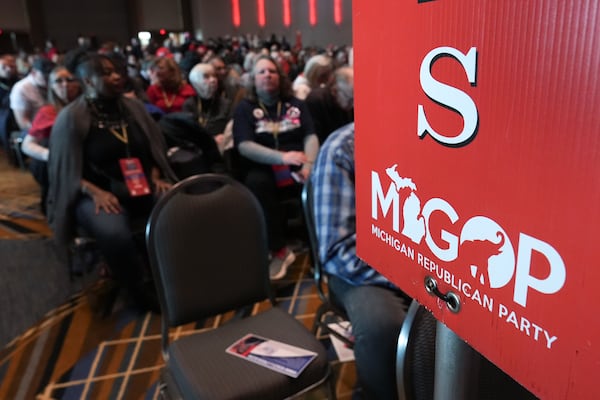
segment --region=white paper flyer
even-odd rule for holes
[[[248,334],[227,348],[226,352],[233,355],[294,378],[298,377],[306,367],[317,355],[317,353],[301,348],[273,340],[261,337],[254,334]]]

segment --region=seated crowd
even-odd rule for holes
[[[170,40],[161,47],[152,45],[142,48],[136,40],[122,48],[110,42],[96,49],[80,37],[79,46],[63,54],[56,50],[33,58],[29,72],[19,79],[15,55],[0,55],[0,141],[9,155],[11,135],[18,131],[23,138],[22,151],[30,157],[29,166],[41,187],[41,203],[57,242],[65,246],[81,233],[94,237],[114,279],[126,290],[134,308],[159,311],[144,248],[143,227],[157,198],[179,180],[196,173],[210,172],[229,174],[244,183],[255,195],[264,210],[270,251],[270,276],[272,280],[283,279],[296,256],[286,245],[286,220],[284,200],[299,198],[303,183],[314,175],[317,232],[320,243],[319,254],[329,278],[330,290],[336,293],[354,326],[356,358],[360,383],[370,398],[395,398],[394,347],[408,301],[397,288],[355,256],[353,125],[354,115],[353,73],[347,48],[320,50],[290,44],[274,37],[261,43],[256,36],[176,43]],[[144,176],[132,183],[131,171]]]
[[[201,42],[190,40],[176,45],[173,35],[160,46],[152,43],[143,48],[136,39],[123,48],[110,42],[98,47],[84,37],[78,38],[78,46],[63,53],[49,40],[45,50],[23,61],[32,63],[27,73],[19,79],[16,55],[0,55],[0,137],[8,155],[15,151],[10,142],[15,133],[24,140],[20,150],[29,157],[28,165],[41,188],[41,206],[59,239],[66,229],[75,233],[86,225],[76,218],[62,219],[63,228],[54,227],[57,199],[47,195],[65,184],[53,168],[83,169],[75,174],[84,192],[69,200],[59,212],[75,217],[79,198],[94,200],[96,210],[115,214],[130,197],[141,198],[127,193],[120,167],[120,159],[139,158],[151,192],[154,188],[153,173],[146,158],[151,147],[166,158],[168,171],[161,171],[169,183],[197,173],[209,172],[228,173],[246,184],[262,203],[268,223],[269,247],[272,252],[272,278],[281,279],[295,256],[285,245],[285,216],[281,198],[298,197],[302,181],[308,177],[320,145],[330,131],[352,120],[352,104],[343,98],[344,88],[338,82],[352,83],[347,73],[351,68],[345,65],[336,71],[337,62],[346,58],[346,48],[322,50],[302,47],[300,42],[291,47],[284,38],[261,41],[256,37],[227,37]],[[70,114],[84,99],[92,119],[70,116],[71,124],[90,123],[89,132],[78,132],[82,159],[65,159],[58,150],[51,151],[65,134],[66,127],[54,124]],[[148,129],[132,126],[133,113],[126,106],[131,98],[144,107],[144,117],[150,116],[153,122]],[[157,128],[159,138],[139,140],[147,148],[135,157],[133,150],[136,130],[146,131]],[[112,193],[116,199],[97,198],[95,188]],[[94,134],[93,124],[112,135]],[[303,101],[313,88],[315,92],[314,100]],[[117,99],[110,106],[103,100],[113,97]],[[335,77],[341,74],[347,77],[341,80]],[[74,156],[70,148],[67,156]]]

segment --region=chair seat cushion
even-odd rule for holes
[[[184,399],[283,399],[306,388],[319,383],[328,375],[328,364],[326,351],[321,343],[300,323],[296,319],[279,308],[272,308],[255,316],[231,321],[216,329],[184,337],[171,343],[169,347],[166,367],[179,389]],[[316,352],[318,355],[297,378],[292,378],[227,353],[226,348],[249,333],[251,333]]]

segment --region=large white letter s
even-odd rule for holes
[[[431,65],[440,57],[449,56],[455,58],[462,66],[466,73],[469,82],[475,85],[477,68],[477,51],[474,46],[465,54],[452,47],[439,47],[430,51],[423,60],[420,69],[420,82],[423,90],[429,98],[458,112],[462,117],[464,121],[463,129],[459,135],[450,137],[438,133],[431,127],[426,117],[423,105],[418,104],[418,134],[421,138],[428,133],[438,142],[452,146],[459,146],[468,143],[476,134],[478,126],[478,111],[475,103],[466,93],[456,88],[440,82],[434,79],[431,74]]]

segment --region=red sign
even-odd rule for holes
[[[358,254],[433,312],[448,328],[542,399],[596,399],[600,397],[600,321],[595,310],[600,279],[598,232],[600,223],[600,8],[595,0],[564,1],[558,0],[497,1],[493,0],[383,0],[354,0],[354,32],[356,83],[356,165]],[[428,275],[436,280],[441,293],[451,291],[460,297],[460,312],[452,313],[440,299],[427,293],[423,282]]]

